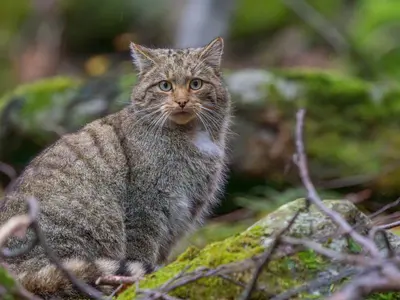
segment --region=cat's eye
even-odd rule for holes
[[[198,79],[194,79],[190,81],[190,89],[195,90],[197,90],[201,88],[203,83],[202,80]]]
[[[166,92],[171,90],[172,88],[172,84],[170,82],[166,81],[162,81],[159,83],[159,87],[161,90]]]

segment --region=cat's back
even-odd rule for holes
[[[0,224],[13,215],[25,212],[26,208],[25,201],[27,197],[35,197],[42,207],[55,207],[62,203],[67,203],[78,194],[80,199],[90,199],[91,203],[96,199],[103,196],[120,195],[126,191],[127,159],[121,141],[118,125],[118,119],[121,113],[117,113],[107,117],[91,122],[77,132],[64,135],[52,145],[47,148],[31,161],[22,173],[14,187],[6,196],[6,203],[0,215]]]

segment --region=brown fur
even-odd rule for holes
[[[11,216],[25,212],[25,197],[35,196],[40,204],[39,222],[50,246],[72,272],[85,281],[92,284],[101,275],[121,274],[140,277],[166,261],[172,246],[184,235],[201,224],[208,212],[218,201],[218,195],[224,184],[226,153],[226,139],[231,113],[229,96],[221,78],[220,67],[223,43],[219,37],[203,48],[177,49],[151,49],[132,44],[132,54],[139,71],[138,81],[133,90],[131,104],[121,111],[90,123],[76,133],[67,134],[33,160],[24,171],[13,190],[6,195],[7,202],[0,216],[0,223],[7,221]],[[69,283],[49,262],[41,247],[37,247],[24,256],[7,260],[14,272],[28,290],[43,296],[73,297],[78,296]],[[24,240],[12,239],[8,246],[12,248],[21,247],[34,237],[30,231]],[[203,84],[192,83],[193,79],[199,80]]]

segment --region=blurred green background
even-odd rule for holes
[[[314,136],[324,137],[310,145],[310,151],[317,163],[311,165],[313,173],[332,181],[318,186],[323,196],[333,198],[347,197],[370,212],[397,198],[400,175],[397,167],[400,156],[400,145],[397,109],[400,105],[398,86],[400,78],[400,0],[215,0],[103,0],[5,0],[0,3],[0,96],[0,111],[13,96],[27,93],[17,87],[60,75],[84,81],[133,73],[128,50],[130,41],[156,47],[201,46],[219,34],[224,37],[226,46],[224,63],[227,73],[256,69],[281,71],[295,69],[297,73],[282,73],[285,80],[308,87],[307,96],[298,96],[299,103],[308,97],[313,118],[308,126]],[[241,169],[231,176],[225,199],[215,217],[215,221],[232,222],[236,225],[228,228],[236,231],[249,224],[250,220],[275,208],[279,205],[304,195],[304,191],[297,180],[283,180],[288,159],[294,150],[286,147],[287,152],[278,165],[268,165],[269,170],[261,175],[252,169],[243,173],[256,175],[252,177],[240,176]],[[263,125],[281,129],[293,125],[295,107],[288,108],[287,104],[275,103],[267,108]],[[19,144],[18,149],[0,157],[19,172],[25,163],[53,139],[49,139],[41,144]],[[363,104],[384,91],[390,91],[381,109]],[[0,144],[7,139],[1,139],[1,130],[8,131],[8,115],[3,111],[0,128]],[[399,216],[395,208],[382,222],[395,219]],[[45,89],[38,95],[57,94],[51,89]],[[60,90],[71,83],[56,81]],[[270,99],[281,99],[270,91]],[[230,230],[220,230],[221,235],[230,234]],[[285,85],[283,89],[290,92],[291,86]],[[257,76],[257,71],[249,71],[252,75]],[[367,135],[373,145],[367,144]],[[3,178],[3,187],[9,182]],[[311,69],[316,73],[302,72]],[[13,121],[24,123],[22,118]],[[349,125],[344,129],[343,122]]]
[[[209,36],[222,35],[227,41],[226,67],[262,67],[301,66],[339,69],[344,72],[371,79],[381,79],[396,81],[400,75],[399,66],[400,59],[399,38],[400,2],[393,0],[376,1],[370,0],[268,0],[238,0],[206,1],[192,5],[190,0],[120,0],[106,1],[86,0],[2,0],[0,6],[0,93],[10,90],[19,83],[57,74],[90,75],[99,75],[116,67],[127,60],[126,52],[130,40],[152,46],[174,46],[194,41],[201,44],[207,40],[199,27],[210,24]],[[192,23],[188,20],[192,15],[196,16]],[[214,19],[222,19],[220,25]],[[186,31],[179,28],[186,27]]]

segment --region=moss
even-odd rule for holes
[[[178,257],[176,261],[154,273],[147,276],[140,286],[142,288],[156,288],[170,279],[183,270],[188,266],[191,266],[186,271],[191,271],[201,267],[205,267],[214,268],[220,265],[239,261],[253,256],[262,252],[264,248],[260,244],[261,237],[265,235],[262,226],[255,226],[254,228],[241,234],[238,234],[219,242],[212,243],[201,250],[191,247]],[[222,296],[227,297],[227,291],[236,295],[240,290],[238,287],[224,280],[217,278],[206,278],[200,280],[194,284],[190,284],[184,287],[176,289],[171,295],[187,299],[221,299]],[[132,287],[122,294],[118,299],[131,299],[134,295],[134,288]],[[219,294],[215,295],[210,296],[210,292]],[[216,287],[220,288],[214,289]]]
[[[253,224],[255,220],[248,219],[243,221],[231,223],[232,222],[226,223],[218,222],[209,224],[205,227],[201,228],[187,238],[180,241],[174,248],[168,260],[173,260],[178,255],[184,251],[189,246],[194,246],[198,248],[202,248],[208,244],[214,242],[220,241],[233,235],[242,232],[248,228],[249,226]]]
[[[240,235],[222,243],[216,243],[206,248],[198,253],[195,258],[192,257],[193,249],[189,249],[189,255],[185,253],[177,261],[153,274],[148,276],[140,285],[141,288],[157,288],[190,265],[189,271],[203,266],[208,267],[216,267],[222,264],[241,260],[250,257],[263,251],[259,246],[259,234],[265,231],[259,227],[252,229],[250,235],[245,235],[245,241],[238,243],[238,239],[242,239],[244,236]],[[261,275],[258,282],[259,286],[271,293],[279,293],[305,283],[310,280],[314,279],[317,274],[324,269],[328,261],[311,251],[303,251],[292,255],[283,257],[272,261]],[[210,277],[201,279],[193,283],[178,288],[171,293],[171,295],[185,299],[237,299],[243,289],[225,280],[214,277]],[[252,276],[251,271],[233,274],[233,276],[237,281],[248,282]],[[135,289],[132,287],[117,298],[119,299],[132,299],[135,295]],[[252,299],[265,299],[265,294],[260,293],[254,293]],[[297,299],[307,296],[307,300],[314,296],[303,292]],[[254,245],[253,241],[257,241]]]

